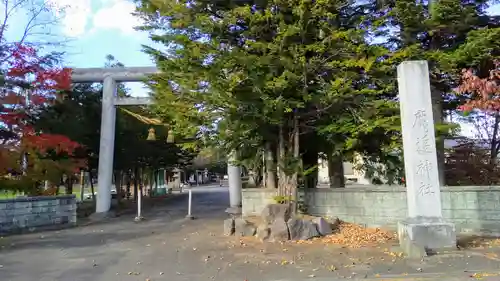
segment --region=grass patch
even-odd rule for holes
[[[25,194],[21,193],[18,193],[10,191],[4,191],[0,190],[0,199],[13,199],[19,196],[23,196]],[[81,191],[80,187],[76,186],[77,187],[73,187],[73,191],[72,194],[74,194],[78,200],[79,198],[80,200]],[[59,191],[58,195],[66,195],[64,186],[59,189]],[[90,188],[86,188],[84,192],[85,193],[89,193],[91,192]]]

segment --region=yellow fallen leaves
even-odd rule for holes
[[[404,255],[404,253],[402,252],[391,252],[387,249],[384,249],[384,253],[389,255],[393,257],[403,257]]]
[[[340,222],[338,225],[338,232],[334,234],[309,240],[297,241],[298,244],[309,244],[317,242],[328,244],[337,244],[352,248],[356,248],[373,245],[384,243],[396,239],[396,233],[376,228],[368,228],[355,224],[344,222]]]
[[[465,239],[458,242],[459,246],[459,247],[466,248],[475,248],[482,249],[487,248],[500,247],[500,239],[496,238],[497,239],[493,239],[488,237],[473,237],[469,238],[465,238]]]
[[[470,277],[479,280],[483,279],[485,277],[495,277],[499,275],[500,274],[494,273],[475,273],[470,276]]]
[[[330,271],[335,271],[338,269],[336,267],[332,265],[333,266],[329,266],[328,269]]]

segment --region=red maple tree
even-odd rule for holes
[[[461,84],[456,90],[457,93],[467,98],[466,102],[457,109],[463,112],[464,117],[474,126],[475,140],[477,147],[484,147],[487,143],[491,162],[495,162],[500,150],[500,61],[494,62],[494,67],[489,71],[489,75],[485,77],[480,77],[471,69],[465,69],[462,71]]]
[[[26,155],[30,155],[31,164],[37,163],[43,174],[47,174],[48,167],[47,162],[42,163],[40,159],[47,158],[48,153],[65,154],[69,159],[80,145],[63,135],[49,134],[41,132],[36,132],[30,124],[29,117],[55,100],[62,92],[70,89],[71,83],[71,69],[54,66],[50,58],[46,56],[41,56],[34,48],[18,44],[13,49],[6,53],[5,63],[6,70],[0,92],[0,161],[0,178],[13,172],[18,174],[21,167],[19,159]],[[74,159],[69,167],[67,163],[58,169],[65,168],[78,169],[83,163]]]
[[[465,111],[479,110],[494,114],[500,110],[500,62],[495,62],[495,68],[490,71],[488,77],[482,78],[478,76],[470,69],[466,69],[462,70],[462,82],[457,89],[458,94],[469,95],[469,98],[465,104],[459,107],[460,110]]]

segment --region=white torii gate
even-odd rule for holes
[[[126,105],[147,105],[152,104],[152,100],[147,97],[135,97],[121,98],[117,97],[117,82],[141,82],[152,74],[158,73],[157,67],[127,67],[123,68],[74,68],[72,74],[72,83],[88,83],[103,82],[102,112],[98,168],[98,183],[97,192],[96,213],[105,213],[110,210],[111,202],[111,192],[114,150],[116,110],[115,106]],[[241,206],[241,181],[240,174],[233,172],[241,168],[231,165],[228,161],[228,171],[232,171],[228,175],[229,179],[230,203],[230,207]]]

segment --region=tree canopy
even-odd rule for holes
[[[167,48],[145,47],[144,51],[152,56],[162,72],[154,76],[150,85],[157,103],[155,109],[156,115],[175,124],[176,133],[188,136],[198,134],[205,143],[224,147],[227,153],[238,149],[240,161],[254,162],[259,150],[266,155],[266,168],[268,173],[279,172],[279,185],[295,186],[299,177],[307,177],[306,169],[317,164],[317,158],[308,156],[324,152],[327,158],[338,162],[361,153],[365,158],[386,161],[402,158],[391,158],[392,154],[401,149],[400,127],[395,68],[402,60],[425,59],[430,62],[435,119],[437,123],[439,157],[443,156],[443,139],[456,133],[455,126],[445,123],[445,117],[465,100],[452,91],[460,82],[460,67],[474,64],[477,58],[466,51],[471,36],[483,32],[483,50],[488,46],[493,49],[494,32],[498,22],[497,17],[487,15],[486,10],[491,1],[434,1],[430,4],[411,0],[393,1],[279,1],[163,1],[143,0],[137,2],[138,13],[146,23],[140,28],[150,33],[151,39]],[[402,161],[394,165],[402,173]]]

